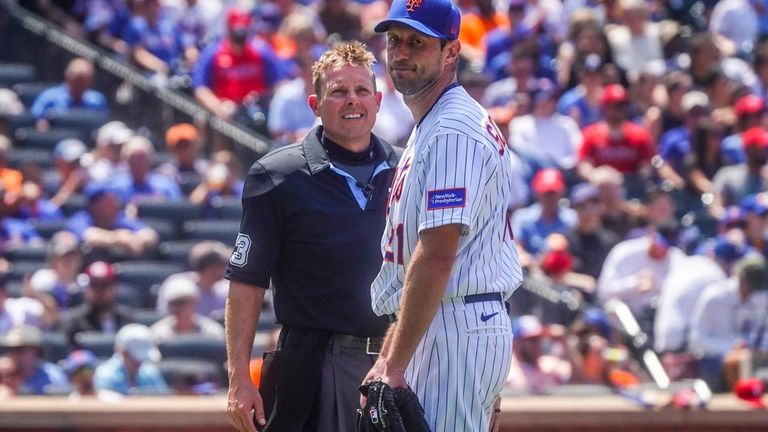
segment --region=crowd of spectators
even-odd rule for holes
[[[642,363],[642,349],[654,350],[672,379],[701,378],[719,392],[763,368],[768,348],[768,281],[766,224],[768,215],[768,120],[765,115],[768,86],[768,6],[761,1],[730,0],[712,1],[456,0],[462,11],[460,83],[487,109],[508,139],[516,174],[510,222],[528,278],[509,301],[514,319],[515,355],[508,388],[527,393],[547,393],[562,384],[594,384],[616,389],[651,380]],[[0,96],[0,169],[3,265],[7,274],[0,290],[0,334],[5,336],[5,353],[0,359],[0,395],[17,392],[44,393],[45,382],[54,392],[66,387],[76,396],[107,390],[119,394],[146,391],[201,391],[207,388],[193,376],[167,385],[154,365],[164,342],[183,332],[220,340],[226,284],[222,279],[236,226],[223,243],[201,241],[188,222],[240,220],[237,210],[226,212],[227,203],[238,205],[244,170],[234,152],[212,146],[194,123],[173,124],[153,140],[125,119],[111,118],[106,96],[90,87],[97,72],[89,61],[76,58],[62,72],[62,84],[46,89],[26,105],[8,88]],[[142,70],[153,83],[187,93],[216,116],[270,137],[277,147],[298,141],[318,121],[307,105],[313,61],[335,40],[362,39],[377,57],[377,86],[384,96],[374,132],[397,145],[405,145],[414,122],[384,70],[384,38],[371,29],[388,12],[388,2],[381,0],[226,1],[164,0],[68,1],[38,10],[73,35],[101,46],[115,57]],[[71,136],[52,147],[53,167],[34,166],[9,157],[26,142],[10,131],[8,119],[28,112],[35,120],[30,128],[43,134],[54,129],[62,113],[76,111],[103,114],[104,122],[91,136]],[[120,264],[134,260],[172,261],[180,249],[188,263],[154,288],[125,286]],[[60,366],[44,361],[45,334],[63,333],[70,354]],[[84,335],[96,332],[113,335],[107,358],[83,350]],[[640,327],[643,342],[630,338],[612,312],[625,305]],[[19,250],[46,250],[42,269],[19,271]],[[182,207],[148,208],[161,203],[182,203]],[[129,290],[143,290],[137,305]],[[40,360],[22,364],[19,354]]]

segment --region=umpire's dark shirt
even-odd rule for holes
[[[274,288],[274,304],[277,321],[283,325],[361,336],[383,336],[387,326],[386,319],[375,315],[371,310],[370,286],[382,263],[380,244],[384,228],[388,191],[399,156],[390,145],[372,135],[376,151],[386,168],[370,180],[372,188],[364,210],[358,205],[346,178],[332,170],[327,152],[321,144],[322,130],[321,126],[310,132],[303,142],[272,151],[252,165],[246,179],[242,198],[243,212],[240,231],[227,273],[227,279],[267,288],[271,281]]]

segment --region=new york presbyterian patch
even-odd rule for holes
[[[466,204],[466,188],[457,188],[453,189],[447,189],[428,191],[427,196],[427,210],[436,210],[454,208],[463,208]]]

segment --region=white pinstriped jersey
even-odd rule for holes
[[[504,138],[483,108],[460,86],[454,86],[446,91],[413,131],[400,161],[390,192],[386,228],[382,239],[383,265],[371,288],[373,311],[380,315],[396,313],[400,305],[406,271],[420,231],[449,224],[460,224],[464,226],[455,263],[443,298],[483,293],[500,292],[507,298],[522,282],[522,274],[512,235],[507,206],[511,198],[511,159]]]

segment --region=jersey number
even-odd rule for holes
[[[496,143],[499,148],[499,154],[503,157],[507,145],[506,141],[503,135],[500,131],[497,126],[489,116],[486,122],[486,130],[489,134]]]
[[[234,266],[240,267],[244,267],[247,263],[247,259],[248,255],[251,245],[251,240],[248,235],[240,233],[237,238],[235,242],[235,248],[231,256],[230,260],[230,264]]]
[[[394,262],[394,252],[392,246],[393,241],[396,235],[397,241],[397,265],[404,265],[403,254],[403,235],[404,225],[400,224],[395,228],[391,228],[388,239],[387,245],[384,256],[384,260],[390,262]]]

